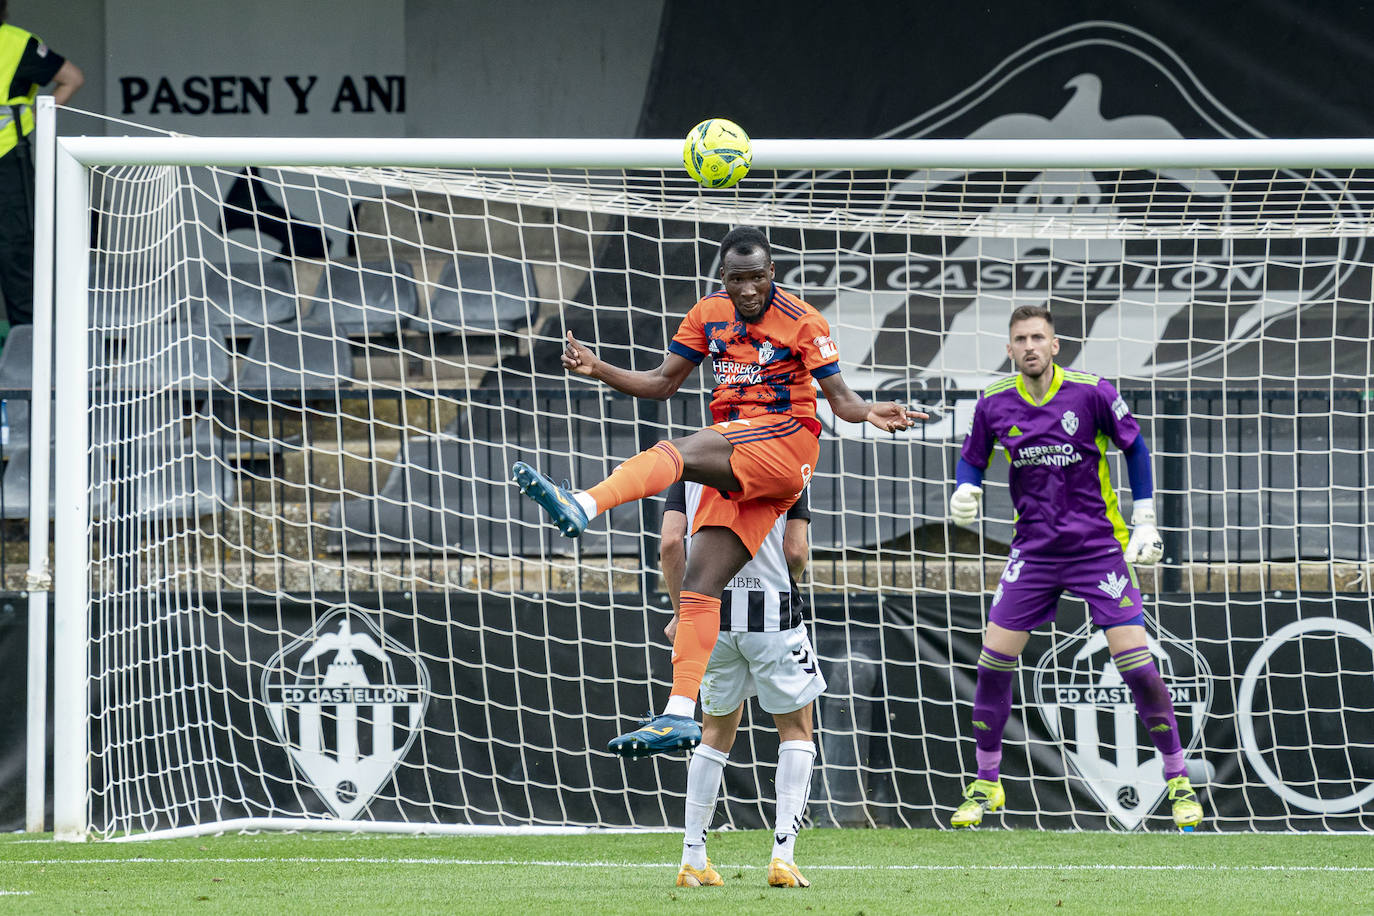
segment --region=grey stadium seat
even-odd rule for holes
[[[225,381],[230,376],[230,355],[219,332],[211,331],[209,336],[184,336],[184,329],[168,326],[164,328],[139,329],[123,339],[122,354],[111,359],[111,366],[103,382],[105,388],[152,390],[171,386],[198,387]]]
[[[345,500],[330,507],[327,549],[355,553],[463,552],[526,555],[548,549],[558,554],[569,549],[571,543],[557,534],[541,508],[509,484],[510,465],[519,458],[540,464],[533,426],[521,426],[508,441],[493,437],[459,438],[455,436],[466,419],[460,414],[440,436],[409,437],[404,451],[390,462],[385,482],[377,495]],[[565,458],[551,467],[558,475],[570,473],[578,481],[594,481],[607,475],[614,460],[593,456],[588,443],[580,443],[571,466]],[[610,454],[628,456],[636,451],[633,427],[625,423],[608,432],[609,441],[604,443]],[[610,546],[615,553],[633,553],[640,549],[639,537],[616,531]],[[607,536],[599,526],[578,540],[582,550],[604,550]],[[541,438],[538,443],[553,453],[568,454],[568,442],[555,436]]]
[[[32,386],[32,325],[19,325],[11,328],[0,353],[0,389],[29,390]],[[25,448],[29,445],[30,414],[30,401],[26,398],[6,398],[6,420],[9,428],[8,441],[0,445],[0,453],[11,455],[16,449]]]
[[[32,387],[32,362],[33,354],[32,325],[26,324],[11,327],[0,353],[0,388],[9,389],[27,389]]]
[[[410,326],[439,333],[488,333],[516,330],[530,324],[532,302],[536,289],[531,265],[509,260],[464,256],[458,256],[445,264],[430,299],[428,322],[414,321]]]
[[[293,271],[288,263],[274,260],[266,262],[251,261],[230,263],[227,267],[219,265],[207,265],[192,281],[204,303],[192,302],[193,318],[202,310],[205,323],[234,335],[246,335],[267,324],[282,324],[294,321],[299,311]]]
[[[238,389],[269,389],[276,393],[289,394],[307,389],[334,388],[352,383],[352,356],[348,341],[341,337],[329,338],[317,328],[314,332],[304,329],[268,326],[254,333],[245,352],[236,381]]]
[[[159,517],[189,517],[209,514],[234,502],[234,479],[232,470],[217,454],[217,448],[211,443],[201,443],[195,449],[187,439],[170,459],[160,454],[151,455],[148,464],[154,471],[138,476],[134,485],[133,508],[137,515],[155,514]]]
[[[504,518],[507,512],[505,487],[496,481],[503,481],[504,449],[483,443],[472,446],[448,437],[410,437],[390,469],[380,494],[331,505],[328,547],[337,550],[390,553],[409,552],[412,537],[420,550],[506,551],[505,524],[483,524],[478,518]]]
[[[418,311],[418,291],[412,268],[405,262],[365,262],[359,263],[330,263],[321,275],[314,294],[315,300],[305,323],[312,327],[332,328],[339,336],[364,336],[395,333]]]
[[[138,515],[156,514],[160,517],[188,517],[210,513],[235,501],[234,474],[224,461],[216,457],[214,445],[202,443],[197,449],[187,440],[169,456],[166,449],[149,450],[142,443],[131,446],[145,451],[144,465],[149,470],[130,479],[126,471],[108,466],[119,457],[119,448],[110,444],[96,450],[106,458],[92,464],[91,509],[94,516],[103,516],[110,502],[122,498],[114,490],[114,480],[125,481],[129,496],[128,512]],[[0,518],[26,518],[30,516],[30,449],[17,449],[7,464],[0,486]],[[51,455],[49,512],[55,504],[55,454]]]
[[[5,465],[3,478],[0,482],[0,518],[9,519],[30,518],[30,482],[31,452],[28,447],[16,448]],[[106,479],[108,475],[101,475],[97,469],[97,478],[92,492],[91,507],[93,516],[98,517],[103,514],[105,496],[107,492]],[[55,452],[50,449],[49,502],[50,518],[55,509],[56,476],[55,471]]]

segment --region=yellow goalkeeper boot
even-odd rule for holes
[[[681,867],[676,879],[676,886],[681,887],[716,886],[723,886],[723,880],[721,876],[712,866],[708,857],[704,870],[699,870],[688,864],[684,863]]]
[[[791,888],[796,887],[804,888],[810,886],[810,882],[802,874],[794,863],[788,862],[780,858],[776,857],[771,860],[768,875],[768,882],[770,886]]]
[[[1186,774],[1167,780],[1168,796],[1172,804],[1172,816],[1177,827],[1186,832],[1191,832],[1203,819],[1204,813],[1189,779]]]
[[[965,800],[956,810],[950,821],[952,827],[974,827],[980,824],[985,811],[995,811],[1004,806],[1006,797],[1000,779],[995,781],[976,779],[965,789],[964,796]]]

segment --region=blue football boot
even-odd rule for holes
[[[641,728],[613,739],[608,745],[608,750],[628,758],[635,758],[688,749],[699,745],[702,735],[700,726],[691,718],[679,716],[660,715],[651,719],[641,720]]]
[[[587,527],[589,520],[583,508],[578,504],[569,490],[559,485],[524,462],[518,460],[512,467],[513,479],[519,487],[520,492],[533,500],[543,508],[563,535],[571,538],[578,537]]]

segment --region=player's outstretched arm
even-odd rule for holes
[[[642,371],[624,369],[599,359],[592,350],[576,340],[570,330],[566,335],[566,346],[560,358],[565,369],[575,374],[601,381],[621,392],[640,398],[664,400],[672,396],[680,387],[695,366],[692,362],[674,353],[667,354],[662,364],[654,370]]]
[[[819,380],[820,387],[836,416],[849,422],[867,422],[886,432],[894,432],[910,428],[919,420],[928,419],[928,414],[907,408],[897,402],[869,402],[858,396],[843,379],[840,373],[836,372]]]

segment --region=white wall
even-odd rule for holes
[[[657,43],[663,0],[510,0],[454,3],[443,0],[406,0],[407,66],[409,95],[412,105],[406,129],[412,136],[533,136],[566,137],[632,136],[639,118]]]

